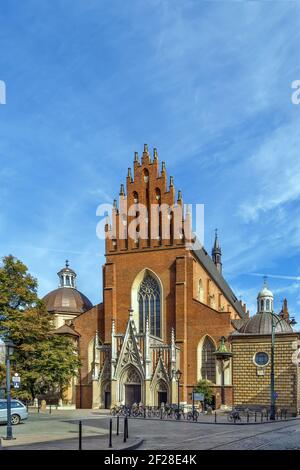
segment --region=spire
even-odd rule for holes
[[[119,194],[120,196],[124,196],[125,195],[124,184],[121,184],[120,189],[120,193]]]
[[[128,171],[127,178],[129,178],[130,182],[133,182],[132,176],[131,169],[132,168],[128,167]]]
[[[219,230],[215,229],[215,236],[214,245],[212,251],[212,257],[213,261],[217,268],[220,273],[222,273],[222,267],[221,254],[222,256],[221,248],[219,242],[218,235],[218,231]]]
[[[289,315],[287,299],[286,298],[283,300],[283,304],[281,314],[284,319],[288,321],[289,321]]]

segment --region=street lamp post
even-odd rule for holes
[[[270,420],[275,420],[276,418],[276,406],[275,399],[276,401],[275,392],[275,328],[276,330],[275,318],[277,321],[277,325],[281,321],[272,310],[271,315],[271,360],[270,383]],[[290,322],[291,325],[294,325],[296,322],[293,318]]]
[[[6,440],[12,440],[13,438],[11,419],[11,381],[10,374],[11,376],[10,369],[10,357],[13,353],[14,349],[14,345],[11,341],[7,340],[5,342],[4,340],[5,352],[6,374],[6,388],[7,410],[7,421]]]
[[[180,380],[182,373],[179,369],[175,372],[174,370],[174,375],[177,382],[178,388],[178,393],[177,414],[177,418],[179,421],[180,417],[180,409],[179,411],[180,403]]]
[[[274,316],[274,312],[272,312],[271,315],[272,321],[271,326],[272,324],[271,337],[271,363],[270,384],[270,420],[275,420],[276,415],[275,398],[275,381],[274,366],[274,362],[275,340],[275,327]]]

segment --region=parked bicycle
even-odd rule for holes
[[[235,409],[233,409],[227,416],[227,420],[230,422],[234,422],[238,421],[241,422],[241,416],[239,411]]]

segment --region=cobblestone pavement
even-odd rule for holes
[[[300,419],[272,422],[245,424],[229,424],[221,418],[216,425],[211,417],[201,422],[195,423],[183,421],[179,422],[137,418],[129,420],[129,445],[133,443],[138,439],[144,439],[138,449],[157,450],[223,450],[227,449],[236,450],[266,449],[270,450],[281,449],[300,449]],[[83,449],[97,448],[108,449],[108,440],[107,435],[110,417],[98,411],[75,410],[73,411],[57,411],[50,414],[31,414],[28,422],[13,428],[16,437],[15,441],[3,441],[3,446],[12,448],[43,449],[77,449],[78,420],[81,419],[83,424]],[[116,418],[113,418],[113,450],[122,444],[122,436],[116,437]],[[6,426],[0,426],[0,434],[4,435]],[[120,418],[120,431],[123,431],[123,418]]]

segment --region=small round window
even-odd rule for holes
[[[269,359],[269,357],[267,353],[263,352],[258,352],[257,354],[256,352],[255,359],[254,358],[256,365],[260,366],[264,366],[268,363]]]

